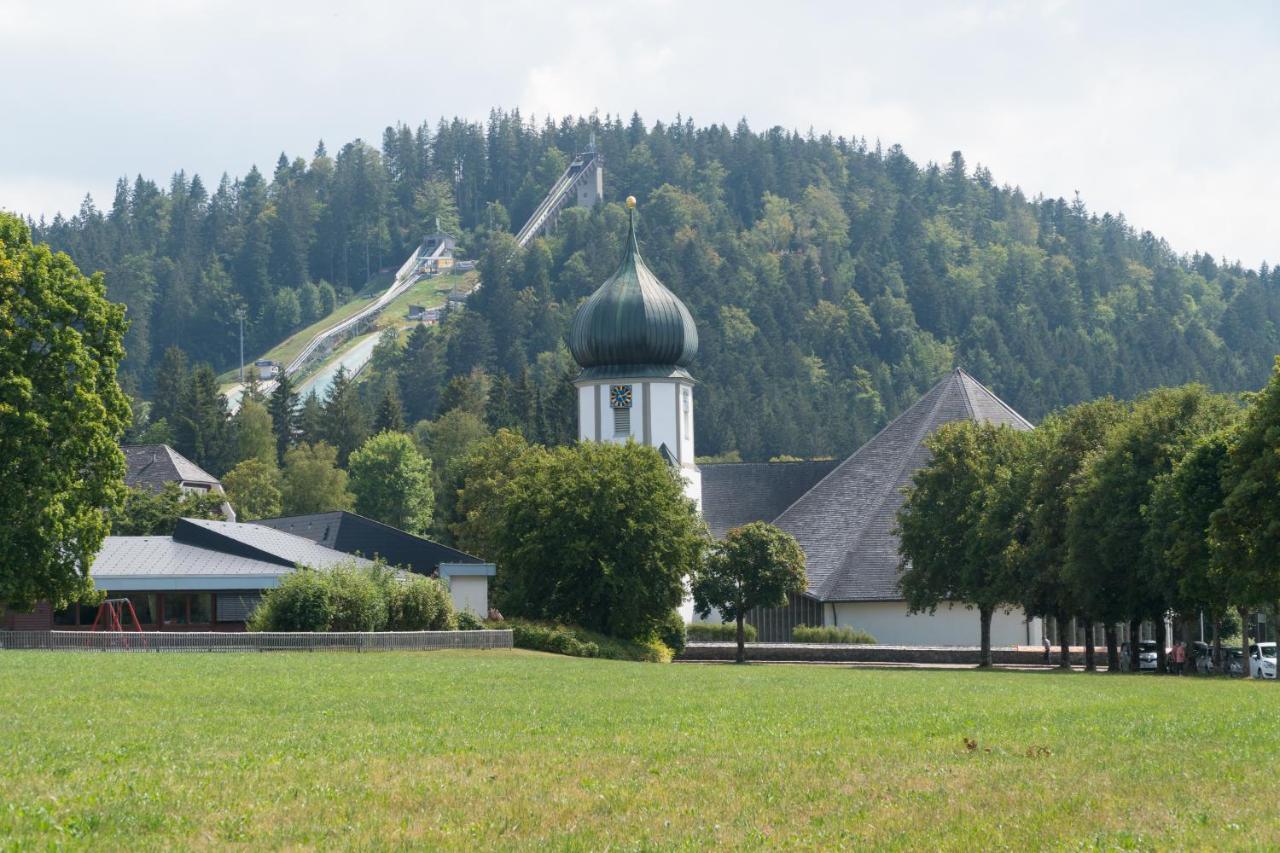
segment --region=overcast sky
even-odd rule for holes
[[[747,119],[756,130],[775,125],[901,143],[913,159],[943,161],[956,149],[1031,195],[1081,196],[1093,211],[1122,211],[1134,226],[1165,236],[1179,253],[1200,250],[1255,266],[1280,256],[1280,3],[996,3],[612,2],[375,2],[257,0],[242,2],[0,0],[0,207],[34,215],[75,211],[86,191],[105,207],[118,176],[143,174],[163,182],[179,167],[214,182],[221,173],[242,174],[254,163],[269,170],[280,153],[309,155],[321,137],[333,148],[357,136],[377,142],[386,125],[456,115],[483,120],[491,106],[518,107],[527,115],[640,112],[648,123],[682,114],[701,124]]]

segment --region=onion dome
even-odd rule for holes
[[[582,378],[617,376],[688,376],[684,369],[697,354],[698,338],[695,324],[686,306],[660,282],[640,257],[635,231],[634,213],[635,199],[628,196],[628,231],[623,259],[618,269],[580,306],[573,319],[568,342],[573,358],[584,370]]]

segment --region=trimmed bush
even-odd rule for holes
[[[265,592],[261,601],[247,622],[247,629],[251,631],[279,631],[320,632],[329,630],[333,617],[334,609],[326,577],[320,573],[304,568],[285,576],[278,587]]]
[[[457,623],[451,599],[443,584],[434,579],[413,575],[406,577],[379,564],[360,568],[353,563],[345,563],[323,571],[302,567],[286,576],[277,589],[267,591],[247,623],[249,631],[310,631],[453,630]],[[479,620],[471,614],[474,627],[483,627]]]
[[[442,583],[435,579],[417,575],[400,582],[395,582],[390,585],[388,601],[388,629],[401,631],[432,630],[454,630],[457,626],[457,620],[449,594]]]
[[[388,620],[387,584],[373,573],[345,566],[338,566],[325,573],[333,609],[333,615],[329,630],[337,632],[348,631],[359,632],[385,630]]]
[[[736,624],[732,623],[717,624],[713,623],[692,623],[686,626],[686,634],[689,641],[706,642],[737,642]],[[755,642],[757,638],[757,632],[755,627],[748,623],[744,623],[744,636],[746,642]]]
[[[457,630],[482,630],[487,627],[483,621],[471,611],[468,610],[456,613]],[[506,627],[503,624],[496,627]]]
[[[799,625],[792,630],[792,641],[798,643],[855,644],[874,644],[878,641],[867,632],[848,627],[815,627]]]

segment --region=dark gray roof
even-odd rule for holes
[[[218,479],[165,444],[122,445],[126,461],[125,484],[132,488],[145,488],[158,493],[168,483],[188,483],[212,486],[220,485]]]
[[[309,539],[257,523],[240,523],[194,519],[180,519],[175,529],[173,539],[181,543],[287,566],[304,565],[318,569],[353,560],[359,565],[370,565],[371,561],[320,545]]]
[[[483,563],[480,559],[447,546],[350,512],[336,511],[308,515],[261,520],[256,522],[349,554],[357,554],[370,558],[381,558],[390,565],[401,567],[420,574],[431,574],[442,563]]]
[[[898,584],[898,538],[893,534],[897,512],[905,499],[902,491],[914,473],[929,460],[923,440],[944,423],[965,419],[1004,424],[1019,430],[1032,429],[1032,425],[968,374],[956,369],[776,518],[773,522],[796,537],[806,554],[810,595],[824,601],[901,600]]]
[[[730,529],[754,521],[772,521],[837,466],[840,460],[764,463],[730,463],[701,465],[703,516],[715,537],[720,538]]]

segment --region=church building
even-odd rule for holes
[[[979,615],[961,605],[939,607],[935,614],[909,614],[898,586],[898,540],[893,531],[912,474],[929,460],[924,440],[943,423],[967,418],[1028,431],[1032,425],[973,377],[957,368],[845,461],[696,465],[694,449],[693,378],[687,369],[698,351],[698,331],[686,306],[656,278],[639,255],[634,218],[635,198],[627,198],[629,222],[623,259],[617,271],[586,300],[574,316],[569,338],[570,351],[582,370],[577,380],[580,441],[636,442],[656,448],[683,479],[686,495],[695,502],[715,537],[750,521],[769,521],[795,537],[805,553],[809,587],[783,608],[752,612],[750,619],[762,641],[789,641],[795,625],[849,626],[870,632],[881,644],[978,645]],[[997,612],[991,625],[994,645],[1039,644],[1043,625],[1019,612]]]

